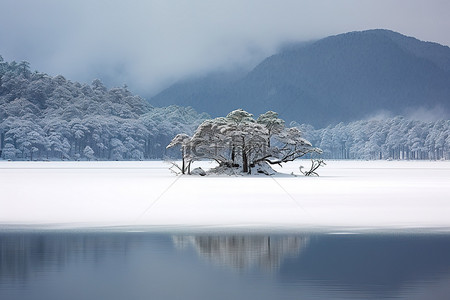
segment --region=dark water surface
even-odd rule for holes
[[[372,234],[346,235],[314,234],[310,235],[217,234],[186,234],[113,232],[0,232],[0,299],[10,300],[19,299],[106,299],[110,300],[123,299],[450,299],[450,235],[438,234],[396,235],[391,234],[379,235]]]

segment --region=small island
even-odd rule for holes
[[[255,120],[252,114],[241,109],[237,109],[231,112],[225,117],[205,120],[197,129],[191,137],[184,133],[176,135],[167,148],[172,148],[180,145],[182,156],[182,163],[181,167],[175,164],[182,174],[190,174],[207,175],[200,167],[191,171],[191,166],[194,161],[205,160],[212,160],[218,163],[218,166],[208,171],[208,173],[233,175],[240,174],[258,174],[273,175],[275,172],[270,165],[286,163],[309,154],[321,154],[322,150],[313,146],[310,142],[303,138],[301,131],[295,127],[289,128],[285,126],[285,121],[279,118],[277,112],[269,111],[261,115]]]

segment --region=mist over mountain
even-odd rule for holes
[[[450,48],[436,43],[425,42],[387,30],[369,30],[360,32],[352,32],[329,37],[313,42],[284,47],[279,53],[267,58],[246,74],[219,73],[177,83],[150,99],[152,105],[167,105],[174,104],[192,107],[199,111],[204,111],[214,116],[221,116],[236,108],[242,108],[257,115],[268,110],[277,111],[284,120],[311,124],[318,127],[367,118],[382,113],[393,115],[403,114],[419,116],[420,111],[429,118],[429,112],[437,113],[436,118],[450,118]]]

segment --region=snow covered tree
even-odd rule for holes
[[[257,123],[262,124],[267,128],[268,134],[268,147],[270,147],[270,141],[273,135],[275,134],[279,134],[284,128],[284,120],[283,120],[278,117],[278,113],[271,111],[269,111],[259,116],[257,120]]]
[[[20,150],[16,149],[13,144],[9,143],[6,143],[2,151],[2,157],[3,155],[4,159],[13,160],[16,156],[16,154],[20,153]]]
[[[181,170],[182,174],[185,174],[187,170],[189,173],[191,160],[189,160],[189,157],[187,152],[186,149],[188,146],[191,139],[187,134],[177,134],[173,140],[171,142],[166,148],[169,149],[179,145],[181,148],[182,163]]]
[[[273,174],[270,164],[279,164],[294,160],[309,153],[321,153],[320,149],[313,147],[308,141],[303,138],[300,130],[296,128],[285,128],[283,120],[279,119],[277,114],[273,112],[267,112],[255,120],[252,114],[240,109],[228,113],[226,117],[205,120],[197,129],[191,138],[185,134],[178,134],[166,148],[170,148],[181,144],[183,163],[182,171],[184,175],[185,166],[190,166],[193,161],[202,160],[214,160],[220,165],[213,171],[230,174],[238,172],[251,174],[253,172]]]
[[[90,146],[86,146],[83,151],[85,157],[89,159],[87,160],[95,159],[94,152],[94,151]]]
[[[127,148],[123,145],[122,141],[116,138],[112,138],[110,143],[111,147],[111,159],[114,160],[123,160],[123,155],[127,152]]]

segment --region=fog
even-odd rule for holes
[[[425,122],[435,122],[439,120],[444,120],[449,118],[450,112],[446,108],[441,105],[437,105],[431,108],[423,107],[413,108],[407,107],[399,114],[407,119]],[[385,120],[396,117],[394,113],[388,110],[378,110],[369,114],[362,119],[367,120]]]
[[[239,68],[250,68],[267,56],[275,53],[280,46],[290,42],[305,41],[350,31],[377,28],[386,28],[424,40],[450,45],[450,37],[446,32],[450,25],[450,19],[446,16],[450,8],[450,2],[444,0],[426,1],[367,1],[349,0],[341,1],[255,0],[203,1],[199,0],[149,1],[84,0],[76,1],[40,0],[0,0],[0,53],[6,61],[30,61],[32,69],[53,75],[62,74],[69,79],[89,83],[95,78],[99,78],[109,86],[128,85],[132,91],[148,96],[157,92],[175,81],[194,75],[199,75],[212,71]]]

